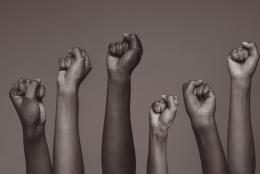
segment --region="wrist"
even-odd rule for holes
[[[130,80],[131,79],[131,75],[129,73],[125,73],[113,72],[109,71],[108,74],[108,78],[109,82],[125,82]]]
[[[155,128],[150,127],[149,134],[150,138],[151,138],[156,141],[161,142],[163,142],[167,140],[168,136],[168,130],[162,130]]]
[[[211,116],[197,116],[196,118],[192,118],[191,121],[192,128],[195,130],[202,131],[208,130],[209,129],[215,126],[215,120],[213,115]]]
[[[78,92],[78,88],[77,85],[73,84],[69,84],[59,83],[57,85],[57,90],[58,94],[74,94]]]
[[[231,77],[231,81],[232,87],[241,88],[246,88],[250,87],[252,82],[252,78],[251,77],[243,78],[237,78]]]
[[[38,140],[44,137],[45,137],[45,127],[44,125],[40,125],[36,127],[24,127],[23,125],[23,135],[24,139],[30,141],[34,140]]]

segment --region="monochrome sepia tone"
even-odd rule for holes
[[[2,112],[0,119],[0,173],[79,174],[87,173],[122,174],[146,173],[151,174],[185,173],[206,174],[251,174],[260,172],[258,158],[260,154],[259,116],[260,110],[258,105],[260,101],[259,59],[260,35],[259,11],[260,1],[244,1],[228,2],[223,0],[214,2],[200,1],[167,1],[154,2],[148,1],[67,1],[61,2],[28,0],[21,2],[8,1],[0,3],[0,16],[2,23],[0,28],[1,40],[0,77],[2,81],[0,88],[0,104]]]

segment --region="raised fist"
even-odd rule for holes
[[[114,43],[110,43],[108,48],[107,65],[108,71],[111,73],[120,73],[130,75],[136,66],[137,66],[141,59],[143,52],[142,44],[137,35],[133,34],[124,34],[123,37],[123,41]]]
[[[193,80],[188,82],[183,85],[183,93],[186,110],[192,121],[200,122],[203,123],[207,123],[204,121],[209,121],[210,118],[214,118],[214,116],[216,105],[216,100],[215,95],[211,87],[207,84],[203,83],[203,81],[201,80],[193,81]]]
[[[240,79],[247,78],[251,78],[253,75],[256,69],[257,64],[259,59],[259,54],[257,49],[256,44],[252,43],[242,42],[242,48],[233,49],[228,56],[228,66],[231,77],[232,78],[236,78]]]
[[[176,116],[177,109],[178,105],[178,101],[177,96],[172,96],[162,95],[160,100],[153,103],[150,110],[150,126],[154,131],[158,132],[158,133],[167,131],[167,130],[172,124]]]
[[[9,91],[9,95],[12,102],[21,121],[24,132],[27,136],[33,137],[37,136],[44,132],[44,126],[46,121],[45,110],[42,99],[45,95],[45,87],[40,83],[42,82],[38,79],[34,80],[30,80],[22,78],[20,78],[14,85],[12,89]]]
[[[67,89],[73,89],[78,88],[81,83],[91,70],[92,66],[89,58],[84,50],[76,47],[69,51],[67,56],[59,60],[59,70],[57,82],[59,87]]]

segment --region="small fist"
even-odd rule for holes
[[[108,71],[111,73],[121,73],[125,74],[130,75],[134,69],[139,63],[141,59],[143,52],[143,50],[141,42],[137,35],[133,34],[124,34],[123,37],[123,41],[114,43],[110,43],[108,48],[107,65]]]
[[[242,42],[242,48],[233,49],[229,54],[228,57],[228,66],[230,74],[232,78],[244,79],[245,78],[251,78],[253,75],[256,69],[259,58],[259,54],[257,49],[256,44],[252,43]]]
[[[209,118],[213,118],[214,116],[216,105],[216,100],[215,95],[211,87],[207,84],[203,83],[203,81],[201,80],[192,81],[194,80],[188,82],[183,85],[183,93],[186,110],[192,121],[204,121],[202,122],[209,120]]]
[[[172,96],[162,95],[160,100],[153,103],[150,110],[150,127],[154,130],[159,131],[157,132],[165,131],[170,127],[175,119],[178,106],[178,101],[177,96]]]
[[[91,70],[92,66],[90,60],[85,51],[85,50],[78,48],[74,48],[70,51],[69,51],[67,56],[60,59],[59,62],[59,68],[58,79],[57,79],[59,87],[66,88],[75,89],[73,88],[78,88],[81,83],[85,78]]]
[[[44,130],[44,126],[46,121],[45,110],[42,99],[45,95],[45,87],[40,83],[42,82],[38,79],[34,80],[30,80],[22,78],[20,78],[14,85],[12,88],[9,92],[9,94],[10,98],[21,121],[23,129],[28,136],[33,137],[41,134]]]

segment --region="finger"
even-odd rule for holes
[[[38,89],[40,85],[40,81],[38,80],[32,80],[26,92],[25,97],[30,99],[34,99],[36,97]]]
[[[85,66],[89,68],[92,68],[92,65],[91,60],[86,51],[85,50],[81,50],[84,52],[85,58]]]
[[[152,111],[156,114],[160,114],[161,113],[160,110],[161,112],[160,104],[157,100],[156,102],[152,103]]]
[[[75,61],[80,61],[84,60],[83,56],[81,52],[81,49],[79,47],[75,47],[69,51],[69,54],[72,55],[73,58],[75,58]]]
[[[26,79],[22,78],[20,78],[18,82],[18,95],[20,96],[24,96],[27,90],[29,85],[28,84]]]
[[[202,84],[201,86],[197,87],[196,87],[194,91],[197,91],[195,92],[196,94],[197,97],[198,95],[199,99],[202,95],[202,90],[204,85]]]
[[[115,46],[116,48],[116,55],[118,56],[122,56],[123,54],[123,47],[121,42],[116,42]]]
[[[174,96],[168,96],[167,99],[167,104],[170,111],[175,112],[177,111],[178,104],[178,100],[177,96],[172,97]]]
[[[66,69],[65,66],[65,58],[60,58],[59,61],[59,70],[65,70]]]
[[[255,43],[242,42],[242,46],[248,50],[250,55],[251,56],[257,58],[259,58],[259,53],[257,47]]]
[[[242,62],[245,60],[244,57],[244,52],[242,48],[238,48],[237,50],[238,54],[238,59],[241,63]]]
[[[9,90],[9,97],[11,97],[18,96],[18,92],[19,88],[18,83],[20,81],[16,81],[12,88]]]
[[[161,113],[165,111],[166,108],[168,108],[168,105],[166,100],[162,98],[162,99],[159,100],[160,106],[160,111]]]
[[[40,86],[37,93],[37,98],[40,100],[42,100],[45,95],[46,91],[46,90],[45,86],[41,85]]]
[[[40,116],[40,124],[44,124],[46,121],[46,112],[43,102],[39,102]]]
[[[203,86],[202,93],[203,99],[205,99],[206,100],[208,96],[208,91],[209,93],[210,88],[208,84],[206,84]]]
[[[111,55],[115,55],[116,54],[116,50],[115,43],[110,43],[108,47],[108,54]]]
[[[122,43],[122,50],[123,54],[129,49],[129,45],[127,41],[123,40]]]
[[[64,68],[67,69],[70,67],[73,61],[73,58],[70,56],[66,56],[66,58],[64,58],[64,64],[65,64]]]
[[[86,51],[83,49],[79,49],[81,50],[81,54],[83,58],[86,58]]]
[[[194,92],[195,88],[196,88],[202,85],[203,84],[203,80],[193,80],[189,81],[186,91],[186,93],[193,94],[194,94]]]
[[[245,49],[243,49],[244,54],[243,52],[244,58],[245,59],[247,59],[249,56],[249,52]]]
[[[129,44],[131,50],[136,50],[141,52],[142,54],[143,50],[142,44],[139,38],[136,34],[129,34],[125,33],[124,35],[123,33],[123,37],[125,41]]]
[[[231,53],[232,57],[233,60],[238,61],[239,61],[238,53],[237,49],[233,49]]]

